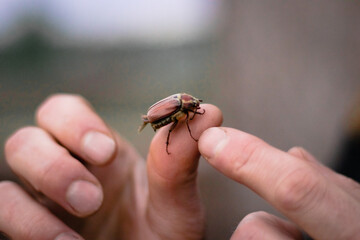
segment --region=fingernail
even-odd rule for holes
[[[54,240],[79,240],[83,239],[83,238],[76,234],[68,232],[64,233],[62,233],[57,236]]]
[[[202,135],[199,142],[199,149],[201,153],[205,159],[210,160],[216,156],[226,145],[228,141],[228,137],[225,131],[220,128],[216,127],[214,127],[206,130]]]
[[[90,214],[94,212],[101,206],[103,198],[103,194],[101,188],[90,182],[83,180],[77,180],[70,184],[67,190],[66,197],[67,201],[75,211],[81,215],[85,216]]]
[[[94,131],[89,131],[91,132],[86,133],[83,138],[82,141],[82,149],[84,153],[88,158],[96,163],[100,164],[104,163],[110,159],[110,157],[114,154],[116,145],[114,140],[106,135],[102,133]]]

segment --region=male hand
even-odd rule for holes
[[[165,144],[169,126],[159,129],[152,141],[147,159],[147,165],[131,145],[105,124],[86,101],[80,96],[64,94],[59,94],[50,97],[40,106],[36,114],[37,126],[23,128],[14,133],[7,141],[5,148],[6,160],[11,168],[28,187],[24,188],[12,182],[6,181],[0,182],[0,231],[14,239],[127,239],[202,239],[204,232],[204,218],[202,206],[199,198],[196,180],[199,155],[197,144],[190,136],[186,124],[179,124],[171,134],[169,147],[170,155],[166,153]],[[219,109],[211,105],[202,104],[207,113],[189,122],[194,137],[198,137],[207,128],[220,125],[223,118]]]
[[[302,148],[295,147],[286,152],[282,151],[271,146],[256,137],[232,128],[210,128],[203,133],[199,140],[199,150],[211,165],[228,177],[250,188],[282,213],[289,220],[284,220],[264,212],[258,212],[250,214],[242,220],[231,239],[302,239],[300,228],[315,239],[360,239],[360,185],[347,177],[338,174],[321,164],[310,154]]]

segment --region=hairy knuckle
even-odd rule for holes
[[[309,169],[300,168],[292,171],[283,179],[279,182],[275,189],[275,201],[279,206],[281,208],[287,211],[293,211],[304,210],[305,207],[310,208],[316,203],[318,198],[320,198],[326,188],[323,185],[321,178]]]

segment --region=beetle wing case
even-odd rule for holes
[[[167,117],[171,115],[178,110],[181,106],[181,100],[179,96],[179,94],[175,94],[168,97],[157,102],[150,107],[147,114],[147,118],[150,123],[155,122],[159,120]]]

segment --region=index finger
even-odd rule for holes
[[[359,204],[343,190],[320,173],[307,162],[273,147],[256,137],[238,130],[229,128],[211,128],[204,132],[199,141],[199,149],[201,153],[208,161],[212,165],[227,176],[247,186],[257,193],[290,219],[301,227],[313,237],[317,239],[341,239],[354,237],[358,232],[360,225],[357,219],[360,213]]]
[[[71,94],[57,94],[49,97],[37,110],[36,119],[39,126],[47,131],[59,141],[68,149],[87,162],[97,165],[101,165],[109,162],[115,154],[116,150],[116,144],[111,131],[100,117],[95,112],[87,101],[80,96]]]

